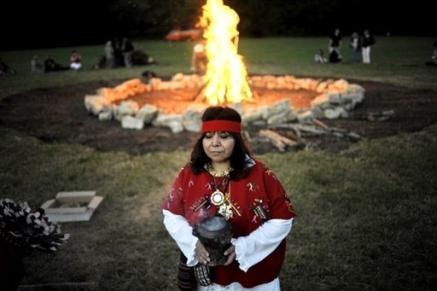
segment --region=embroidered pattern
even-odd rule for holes
[[[252,211],[253,209],[254,215],[251,222],[256,223],[260,220],[264,221],[268,220],[270,211],[267,204],[261,199],[254,199],[253,206]]]
[[[278,180],[276,176],[272,170],[268,168],[267,169],[266,167],[265,172],[268,176],[271,176],[274,180],[278,181]]]
[[[202,197],[198,200],[190,207],[193,212],[197,212],[200,209],[204,207],[207,208],[210,206],[210,202],[207,196],[203,196],[205,197]]]
[[[254,182],[248,182],[246,185],[246,187],[250,190],[248,191],[254,192],[258,187],[256,183]]]

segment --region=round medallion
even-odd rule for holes
[[[223,204],[225,200],[225,196],[224,195],[221,191],[217,190],[211,194],[211,195],[210,199],[212,204],[219,206]]]

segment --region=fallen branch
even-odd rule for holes
[[[316,125],[325,129],[329,129],[329,126],[324,123],[321,121],[317,119],[313,119],[313,123]]]
[[[393,111],[395,110],[384,110],[386,111],[374,112],[369,112],[367,116],[367,119],[371,121],[383,121],[387,120],[393,116],[395,112]]]
[[[284,152],[287,146],[293,146],[298,145],[298,143],[281,135],[278,133],[268,129],[264,130],[260,130],[259,135],[268,138],[271,142],[280,152]]]
[[[318,120],[315,120],[314,125],[298,124],[283,124],[272,126],[269,128],[281,129],[285,129],[292,130],[300,140],[302,136],[311,136],[332,135],[342,138],[347,138],[356,141],[363,138],[358,134],[341,128],[330,127],[324,123]]]
[[[326,130],[322,129],[320,129],[312,125],[295,124],[291,124],[287,123],[288,124],[282,124],[271,126],[270,127],[270,128],[281,129],[289,129],[296,133],[296,135],[300,137],[306,135],[321,135],[326,133]]]

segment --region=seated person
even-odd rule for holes
[[[74,50],[70,56],[70,69],[77,70],[81,69],[82,67],[81,60],[81,56],[78,52]]]
[[[327,60],[325,56],[324,57],[324,53],[323,49],[319,49],[319,53],[318,51],[314,56],[314,61],[317,63],[323,64],[327,63]]]
[[[43,73],[44,71],[44,67],[43,63],[40,58],[36,55],[34,55],[31,60],[31,72],[34,73]]]
[[[342,59],[340,54],[335,50],[332,50],[329,55],[329,62],[332,63],[336,63],[341,62]]]
[[[65,67],[55,62],[54,59],[49,56],[48,55],[44,62],[44,72],[51,72],[58,71],[67,70],[70,68],[66,67]]]

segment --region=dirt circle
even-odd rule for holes
[[[125,151],[131,154],[140,154],[157,151],[170,151],[178,149],[189,150],[197,138],[199,134],[186,132],[174,134],[167,128],[148,127],[140,131],[122,129],[118,121],[99,121],[96,117],[89,114],[84,107],[84,95],[89,94],[94,94],[98,88],[117,86],[126,80],[115,80],[84,83],[76,85],[53,88],[38,89],[4,98],[0,101],[0,126],[7,127],[24,132],[46,142],[58,142],[80,144],[94,148],[101,151]],[[351,83],[357,83],[365,88],[365,99],[346,119],[332,120],[321,120],[330,126],[349,130],[369,139],[384,137],[404,132],[418,131],[425,127],[437,122],[437,94],[431,90],[410,89],[376,82],[347,80]],[[304,139],[314,147],[335,152],[347,148],[353,141],[328,135],[314,137]],[[278,151],[271,144],[254,140],[250,145],[252,151],[257,154],[274,151]],[[386,110],[394,110],[394,114],[390,119],[383,121],[370,121],[367,116],[372,112],[380,112]],[[259,128],[248,128],[249,136],[256,136]],[[287,137],[288,132],[283,130],[279,132]]]

